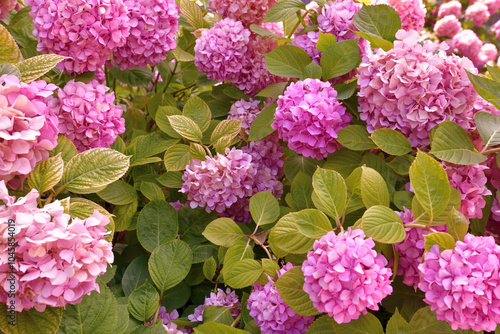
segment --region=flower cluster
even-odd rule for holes
[[[289,148],[306,157],[311,157],[321,160],[341,147],[336,140],[338,131],[347,126],[353,117],[346,112],[346,108],[336,99],[337,91],[329,84],[316,79],[306,79],[291,84],[278,99],[278,106],[275,113],[275,120],[272,124],[273,128],[278,130],[279,138],[288,142]]]
[[[20,11],[20,5],[17,0],[0,0],[0,20],[5,20],[10,12],[15,9]]]
[[[132,69],[138,66],[144,68],[148,65],[155,66],[167,58],[167,53],[176,47],[175,35],[178,29],[179,8],[174,0],[126,0],[124,4],[128,7],[130,20],[130,34],[126,40],[126,43],[114,50],[112,64],[119,65],[121,70],[128,69]]]
[[[313,249],[307,253],[307,259],[302,263],[302,268],[305,278],[303,289],[309,296],[313,304],[319,312],[326,312],[329,316],[333,317],[337,323],[347,323],[354,319],[358,319],[361,313],[366,314],[368,309],[378,310],[378,303],[388,295],[392,293],[391,278],[392,272],[390,268],[386,268],[387,262],[384,256],[373,250],[375,243],[371,238],[365,239],[364,231],[357,229],[353,231],[350,227],[347,232],[342,232],[337,235],[332,231],[314,242]]]
[[[399,15],[401,19],[401,29],[406,30],[414,30],[419,31],[423,28],[425,23],[426,9],[424,5],[422,0],[379,0],[374,2],[377,4],[386,4],[392,7],[396,10]]]
[[[96,211],[87,219],[71,219],[58,200],[41,209],[37,208],[38,191],[33,190],[24,197],[17,199],[8,195],[4,182],[0,180],[0,199],[5,204],[0,206],[0,301],[6,304],[9,290],[9,283],[7,279],[10,274],[7,248],[9,236],[8,231],[8,220],[14,220],[16,224],[15,238],[17,243],[15,264],[17,291],[15,297],[16,312],[33,308],[41,312],[45,310],[46,306],[57,307],[79,303],[83,296],[95,290],[100,291],[96,281],[97,277],[105,272],[108,264],[113,262],[112,243],[103,239],[108,233],[105,226],[110,222],[109,218]]]
[[[500,262],[500,246],[496,244],[493,237],[479,237],[467,234],[463,241],[457,241],[454,249],[448,249],[440,252],[440,245],[433,245],[428,253],[425,253],[423,263],[418,266],[421,273],[421,282],[418,287],[425,293],[425,302],[430,305],[432,310],[436,311],[437,319],[447,321],[451,326],[453,330],[460,328],[465,330],[470,329],[477,331],[494,331],[500,321],[500,295],[498,291],[500,282],[499,272]]]
[[[250,129],[251,125],[254,120],[261,111],[261,107],[260,109],[259,106],[260,101],[258,100],[249,99],[249,101],[244,100],[246,99],[242,99],[237,101],[232,105],[228,114],[228,119],[237,120],[241,120],[242,122],[241,127],[245,132],[248,136]]]
[[[176,323],[172,322],[172,320],[179,318],[179,314],[177,310],[174,310],[170,313],[168,313],[165,307],[166,306],[161,306],[159,311],[158,314],[158,319],[161,319],[164,327],[168,334],[187,334],[191,332],[182,328],[177,325]],[[151,321],[146,323],[147,326],[151,326],[154,319],[154,314],[150,320]]]
[[[360,89],[358,94],[360,118],[367,122],[367,128],[369,132],[382,128],[389,128],[402,132],[410,141],[413,147],[429,145],[429,133],[433,127],[449,118],[467,130],[475,127],[472,121],[474,113],[478,111],[475,104],[480,99],[468,78],[465,69],[475,74],[477,71],[469,59],[455,56],[447,56],[443,50],[438,50],[436,45],[428,40],[422,44],[418,43],[418,34],[415,30],[408,32],[401,30],[395,36],[401,40],[394,42],[394,49],[387,51],[380,49],[366,55],[359,68],[358,82]]]
[[[314,320],[314,316],[309,316],[305,317],[297,314],[285,303],[279,294],[277,289],[274,285],[274,279],[266,274],[268,281],[264,286],[255,281],[252,292],[248,298],[248,302],[247,307],[250,311],[250,316],[255,320],[255,324],[259,326],[262,334],[301,334],[305,333]],[[292,263],[287,263],[278,273],[278,279],[287,271],[293,268]]]
[[[330,1],[323,6],[322,10],[317,19],[319,31],[331,34],[335,36],[337,41],[341,41],[351,39],[359,38],[353,31],[357,30],[353,23],[353,17],[362,7],[361,3],[358,3],[351,0],[337,0],[335,1]]]
[[[322,54],[322,52],[317,49],[316,45],[319,39],[320,35],[319,31],[309,31],[300,35],[299,31],[296,35],[294,39],[291,44],[301,48],[306,51],[310,58],[314,61],[319,65]]]
[[[0,79],[0,180],[7,182],[11,188],[16,189],[21,186],[28,173],[32,171],[36,163],[49,157],[49,151],[57,146],[58,124],[57,119],[51,111],[49,106],[52,102],[52,94],[57,87],[42,80],[33,82],[29,84],[21,83],[17,77],[10,75],[2,75]]]
[[[465,12],[465,17],[472,20],[473,21],[475,26],[478,27],[482,25],[489,19],[490,15],[488,7],[483,3],[478,1],[468,7],[467,8]]]
[[[26,4],[32,7],[30,14],[34,22],[34,34],[38,39],[38,51],[45,53],[53,53],[71,58],[60,63],[58,67],[69,73],[79,74],[88,71],[95,71],[103,66],[110,57],[112,50],[125,44],[130,32],[129,19],[127,8],[122,0],[111,1],[107,0],[87,0],[81,1],[59,0],[26,0]]]
[[[446,17],[444,16],[452,15],[458,18],[461,16],[462,10],[462,5],[459,1],[455,0],[452,1],[443,3],[439,8],[438,11],[437,17],[442,18]]]
[[[434,31],[438,37],[448,37],[452,38],[453,37],[459,32],[461,28],[461,24],[457,17],[453,15],[448,15],[444,17],[441,20],[437,21],[434,27]]]
[[[268,10],[276,3],[276,0],[208,0],[208,6],[213,9],[224,18],[230,18],[242,22],[247,28],[252,24],[259,24]]]
[[[110,147],[115,141],[118,135],[125,132],[125,120],[121,117],[123,112],[120,106],[114,104],[115,96],[113,92],[105,93],[110,89],[94,80],[88,83],[78,82],[72,80],[67,83],[63,89],[59,89],[58,94],[58,101],[56,111],[59,121],[59,131],[73,142],[79,152],[98,147]]]
[[[188,316],[189,321],[203,321],[203,312],[206,306],[215,306],[230,307],[241,306],[237,295],[229,288],[227,288],[225,293],[222,289],[217,289],[217,293],[211,292],[209,297],[205,297],[204,304],[200,305],[194,309],[194,313]],[[240,312],[240,308],[236,307],[236,308],[231,309],[231,315],[236,318]]]

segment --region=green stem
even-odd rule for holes
[[[425,229],[434,233],[434,232],[438,232],[438,231],[429,226],[421,224],[414,223],[410,223],[408,224],[404,224],[404,227],[412,227]]]
[[[241,312],[233,322],[231,325],[231,327],[235,327],[236,325],[239,321],[241,317]]]
[[[484,150],[480,152],[483,155],[487,155],[500,152],[500,147],[499,147],[497,148],[496,148],[488,150]]]
[[[166,83],[163,90],[163,93],[165,93],[168,87],[172,80],[178,66],[178,62],[176,60],[175,62],[174,69],[169,71],[171,74]],[[170,69],[170,66],[167,67]]]

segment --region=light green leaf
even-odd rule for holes
[[[162,190],[156,183],[144,181],[140,183],[140,190],[143,195],[149,200],[151,201],[158,200],[164,201],[165,199],[165,195]]]
[[[338,42],[328,47],[321,57],[320,61],[323,72],[323,80],[326,80],[346,74],[356,67],[360,61],[358,43],[358,39],[350,39]]]
[[[303,2],[299,0],[289,0],[283,1],[277,3],[269,9],[264,17],[263,22],[279,22],[285,20],[289,17],[293,16],[295,13],[301,9],[305,9],[305,6]]]
[[[217,125],[212,133],[210,141],[212,145],[213,145],[223,137],[228,137],[230,142],[240,131],[241,129],[242,120],[224,120]]]
[[[212,280],[216,272],[217,266],[217,264],[212,255],[211,257],[206,260],[203,265],[203,272],[205,276],[208,280]]]
[[[182,62],[190,62],[195,60],[195,56],[194,56],[190,53],[184,50],[179,46],[176,46],[172,51],[172,53],[177,61]]]
[[[452,208],[448,215],[447,230],[452,237],[457,241],[463,241],[464,238],[468,231],[469,223],[466,217],[459,211],[454,208]]]
[[[159,246],[153,252],[150,257],[148,265],[149,271],[152,279],[157,288],[162,292],[167,290],[175,286],[179,283],[186,277],[190,270],[192,262],[192,253],[190,247],[183,241],[176,239]]]
[[[393,210],[385,206],[379,205],[375,205],[366,210],[362,217],[361,226],[367,237],[371,237],[376,241],[383,243],[394,244],[403,241],[406,236],[405,228],[401,219]]]
[[[363,151],[375,148],[378,146],[371,140],[368,132],[364,126],[358,125],[350,125],[338,131],[338,136],[337,141],[344,146],[352,150],[357,151]]]
[[[9,64],[0,64],[0,76],[5,75],[3,74],[13,75],[19,78],[21,77],[20,71],[19,70],[15,65]]]
[[[199,29],[204,27],[203,13],[199,5],[191,1],[187,0],[180,0],[180,10],[191,26],[195,28],[195,29]]]
[[[283,274],[273,285],[277,288],[280,296],[286,304],[294,310],[298,314],[302,316],[313,316],[319,313],[313,305],[307,293],[303,290],[304,280],[304,276],[300,267],[294,267]]]
[[[414,160],[414,156],[407,154],[409,155],[397,156],[391,161],[386,164],[398,174],[401,175],[409,175],[409,169]]]
[[[386,334],[413,334],[414,332],[410,325],[409,324],[400,314],[397,308],[396,309],[396,310],[392,317],[389,320],[387,324],[386,330]]]
[[[157,110],[155,116],[155,121],[157,125],[160,129],[162,131],[168,135],[173,138],[181,138],[181,135],[176,132],[172,127],[169,121],[168,117],[175,115],[181,115],[181,111],[178,108],[170,106],[160,106]]]
[[[278,277],[278,273],[281,269],[277,262],[274,261],[268,258],[263,258],[262,261],[262,266],[265,273],[271,277],[276,280]]]
[[[179,115],[174,115],[170,116],[167,116],[171,126],[174,130],[184,138],[191,141],[197,142],[201,142],[203,135],[201,130],[199,126],[190,118],[185,116]]]
[[[74,144],[73,144],[71,140],[62,135],[59,135],[57,141],[58,143],[56,147],[51,151],[49,153],[51,157],[57,156],[57,154],[61,153],[61,156],[64,162],[64,166],[65,164],[66,166],[70,159],[74,157],[78,153],[76,148]]]
[[[262,268],[261,263],[253,259],[244,259],[236,262],[230,265],[228,269],[224,271],[224,279],[226,284],[235,289],[240,289],[252,285],[260,277],[263,272]]]
[[[347,204],[347,188],[344,180],[338,172],[331,170],[318,168],[313,176],[313,187],[316,195],[313,199],[314,204],[328,215],[333,218],[339,221],[342,216]]]
[[[445,321],[440,321],[436,319],[436,313],[430,310],[430,306],[428,306],[418,310],[411,319],[409,324],[413,329],[415,334],[438,334],[447,333],[450,327]]]
[[[459,210],[461,206],[461,196],[460,191],[454,188],[450,187],[450,198],[448,202],[445,210],[437,217],[433,217],[432,221],[431,226],[435,226],[446,225],[448,221],[450,211],[454,208]],[[413,216],[415,220],[414,222],[426,225],[430,222],[430,216],[427,214],[417,198],[413,197],[411,206],[412,210]]]
[[[119,66],[115,66],[108,72],[119,81],[130,86],[135,87],[142,86],[146,86],[152,82],[154,75],[151,69],[147,68],[141,68],[137,67],[132,70],[120,70]]]
[[[288,84],[288,82],[278,82],[280,83],[275,83],[268,86],[263,89],[258,93],[256,94],[257,98],[259,96],[264,97],[268,97],[276,99],[281,95],[283,95],[285,88]]]
[[[158,178],[157,179],[158,182],[165,187],[180,189],[182,186],[183,182],[182,177],[183,173],[178,171],[174,172],[168,172],[164,173]]]
[[[315,61],[311,61],[304,69],[303,74],[300,79],[303,80],[307,78],[317,79],[321,79],[322,73],[322,69]]]
[[[229,247],[233,245],[235,241],[242,240],[247,240],[243,232],[239,226],[230,218],[218,218],[210,223],[205,229],[202,234],[206,238],[211,242],[217,245],[225,247]]]
[[[336,98],[338,100],[344,100],[348,99],[353,96],[354,93],[356,88],[357,82],[357,80],[354,80],[348,83],[344,83],[336,84],[334,87],[338,94]]]
[[[148,283],[145,283],[131,293],[128,299],[128,310],[133,317],[143,322],[149,321],[157,309],[160,301],[160,297],[157,291],[153,286]]]
[[[137,236],[142,246],[151,253],[159,246],[173,239],[177,236],[178,231],[177,212],[171,205],[164,201],[160,200],[153,200],[144,207],[140,212],[137,224]]]
[[[319,34],[320,34],[316,47],[320,52],[324,52],[332,45],[336,43],[336,39],[334,35],[327,33],[322,33],[320,30]]]
[[[474,117],[477,129],[481,137],[485,143],[485,147],[496,145],[500,144],[500,116],[496,116],[486,112],[477,112]]]
[[[379,320],[371,312],[366,314],[361,314],[359,318],[355,320],[352,320],[348,323],[344,323],[339,325],[335,325],[336,334],[384,334],[383,329],[381,324]]]
[[[478,94],[489,102],[493,104],[496,108],[500,110],[500,82],[494,81],[478,75],[473,74],[467,71],[466,71],[469,78],[474,87],[475,90]]]
[[[105,187],[104,189],[97,193],[98,196],[107,202],[116,205],[125,205],[130,203],[138,199],[137,193],[133,186],[121,180],[118,180]]]
[[[304,50],[296,46],[290,45],[283,45],[264,55],[267,70],[272,74],[283,77],[300,78],[304,73],[304,69],[311,61],[311,59]]]
[[[401,27],[401,20],[395,9],[387,5],[382,5],[368,6],[364,5],[356,14],[353,19],[353,23],[358,30],[362,32],[390,42],[394,42],[396,33]]]
[[[38,55],[31,58],[27,59],[16,65],[21,73],[21,82],[29,83],[39,78],[48,72],[53,68],[60,62],[68,57],[52,54],[44,54],[42,55]]]
[[[249,205],[250,211],[253,219],[256,224],[261,226],[275,222],[279,217],[280,213],[279,204],[277,200],[274,196],[270,191],[264,191],[256,194],[251,197]]]
[[[357,35],[366,40],[369,41],[372,48],[380,48],[387,52],[389,50],[395,47],[393,43],[389,41],[376,36],[368,33],[358,31],[354,31]]]
[[[11,321],[10,314],[5,303],[0,303],[0,330],[7,334],[43,334],[56,333],[60,326],[63,313],[63,308],[57,308],[47,307],[44,312],[39,312],[33,308],[27,311],[19,312],[15,313],[16,318],[14,323],[8,323]],[[62,331],[62,333],[73,333],[71,332],[66,332]]]
[[[41,194],[51,189],[61,180],[63,173],[64,166],[64,162],[61,156],[61,153],[58,153],[57,156],[46,159],[41,161],[36,164],[34,169],[28,176],[28,185],[32,188],[38,190]]]
[[[194,328],[194,333],[197,334],[248,334],[249,332],[245,330],[236,329],[236,328],[224,324],[220,324],[213,322],[208,322]]]
[[[381,149],[385,152],[392,155],[403,155],[411,152],[411,145],[407,138],[401,133],[395,130],[391,129],[378,129],[373,132],[370,138]]]
[[[133,157],[131,159],[131,164],[136,162],[140,159],[150,157],[165,152],[166,150],[179,142],[179,139],[173,139],[164,135],[162,132],[158,131],[134,138],[135,149]]]
[[[198,125],[202,132],[208,129],[211,119],[211,112],[209,106],[200,98],[195,96],[187,100],[185,105],[183,109],[183,115],[190,118]]]
[[[235,263],[241,260],[246,259],[254,259],[253,245],[253,241],[249,243],[241,240],[235,242],[232,246],[228,248],[226,253],[223,259],[223,270],[226,271]]]
[[[435,232],[427,235],[424,235],[425,245],[425,252],[429,252],[431,247],[436,244],[440,246],[440,252],[441,252],[447,249],[451,249],[455,248],[455,240],[451,234],[443,232]]]
[[[0,25],[0,64],[17,64],[23,60],[21,53],[14,39],[8,31],[3,25]]]
[[[256,141],[262,139],[273,132],[275,131],[271,126],[275,119],[274,116],[277,107],[277,103],[273,103],[273,104],[267,107],[260,112],[252,123],[249,133],[248,141]]]
[[[164,163],[166,168],[168,172],[175,171],[179,171],[184,170],[191,160],[190,146],[183,144],[178,144],[169,148],[166,152],[164,158]]]
[[[128,229],[137,210],[138,206],[138,201],[134,201],[130,203],[122,206],[118,205],[114,208],[113,212],[115,224],[115,231],[117,232],[124,231]]]
[[[296,207],[296,211],[313,207],[313,204],[311,196],[313,191],[312,182],[312,177],[300,170],[294,178],[291,187],[290,191],[291,197]]]
[[[231,308],[229,307],[217,306],[209,305],[204,308],[203,313],[203,320],[205,323],[208,322],[213,321],[213,322],[227,325],[231,325],[235,320],[231,314]]]
[[[153,283],[153,282],[148,270],[148,262],[149,256],[145,254],[137,257],[128,265],[123,275],[122,280],[122,288],[125,296],[129,296],[132,292],[142,285],[147,282]]]
[[[341,174],[342,177],[346,178],[358,167],[362,166],[363,155],[359,152],[352,151],[345,148],[343,148],[329,155],[326,162],[322,167],[326,169],[331,169],[336,171]]]
[[[376,205],[381,205],[389,207],[390,203],[390,197],[388,189],[385,181],[381,175],[375,170],[371,168],[363,166],[362,171],[360,183],[361,195],[362,200],[366,208]]]

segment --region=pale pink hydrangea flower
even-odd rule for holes
[[[261,27],[265,29],[273,32],[276,33],[276,34],[284,37],[284,29],[283,22],[262,22],[260,25]]]
[[[485,43],[481,48],[479,53],[474,61],[475,66],[479,68],[484,66],[484,65],[490,61],[492,61],[496,60],[498,53],[497,47],[494,44],[490,43]]]
[[[85,83],[71,80],[64,87],[58,91],[58,101],[56,112],[59,119],[59,131],[73,142],[79,152],[93,148],[102,147],[109,148],[115,141],[118,135],[124,133],[125,129],[125,121],[122,117],[123,111],[121,107],[114,104],[115,98],[114,92],[106,93],[110,88],[100,84],[95,80]]]
[[[314,320],[315,316],[302,316],[295,313],[282,299],[277,289],[274,285],[275,281],[273,278],[266,274],[268,281],[264,286],[255,281],[252,292],[248,298],[248,302],[247,307],[250,311],[250,316],[255,320],[255,324],[260,328],[262,334],[301,334],[305,333]],[[293,263],[288,263],[282,267],[278,273],[278,278],[293,267]]]
[[[106,271],[107,265],[113,262],[112,243],[103,238],[110,233],[104,228],[110,221],[108,217],[96,211],[87,219],[71,219],[69,215],[64,213],[64,209],[60,202],[56,201],[40,209],[37,208],[38,190],[32,190],[24,197],[17,199],[8,195],[4,181],[0,181],[0,200],[4,202],[0,207],[0,302],[7,303],[10,286],[8,279],[11,278],[7,249],[9,236],[8,221],[12,219],[15,223],[16,254],[14,262],[16,291],[14,300],[15,310],[19,312],[33,308],[40,312],[44,311],[46,306],[63,307],[67,304],[79,304],[83,296],[100,289],[95,279]]]
[[[443,3],[439,8],[437,16],[439,18],[443,18],[446,16],[450,15],[454,15],[457,19],[461,17],[462,11],[462,5],[459,1],[455,0],[452,1]]]
[[[307,253],[307,258],[302,265],[302,271],[305,277],[303,289],[309,296],[314,306],[320,312],[325,312],[339,324],[346,323],[359,318],[360,314],[366,314],[368,309],[379,310],[378,304],[388,295],[392,294],[391,278],[392,272],[390,268],[386,268],[387,261],[383,255],[379,254],[374,250],[375,244],[372,238],[365,239],[364,231],[357,229],[353,230],[349,227],[347,232],[342,232],[337,235],[332,231],[329,232],[320,239],[314,242],[313,249]]]
[[[475,32],[469,29],[465,29],[454,36],[453,39],[455,43],[456,48],[460,54],[472,60],[476,58],[480,51],[482,46],[483,46],[483,42],[479,38]]]
[[[475,27],[479,27],[481,26],[489,19],[490,15],[488,8],[485,4],[480,2],[476,2],[468,7],[467,8],[465,12],[465,17],[474,21],[474,23]]]
[[[370,133],[377,129],[384,128],[390,128],[402,132],[410,141],[413,147],[429,145],[429,133],[433,127],[449,118],[467,130],[474,128],[473,115],[480,110],[476,109],[479,98],[468,78],[465,69],[475,74],[477,70],[469,59],[455,56],[447,56],[444,50],[437,50],[438,46],[430,41],[418,42],[418,34],[415,30],[408,32],[401,30],[395,35],[399,40],[395,41],[394,48],[388,51],[378,49],[364,57],[359,69],[358,84],[360,88],[358,95],[360,118],[367,122],[367,128]]]
[[[494,24],[492,25],[494,33],[495,31],[495,36],[497,40],[500,39],[500,20],[499,20]]]
[[[125,44],[114,51],[112,63],[119,65],[121,70],[128,69],[132,69],[138,66],[144,68],[148,65],[154,66],[167,59],[168,52],[176,47],[175,35],[178,29],[179,7],[174,0],[126,0],[125,3],[129,10],[130,24],[130,34],[126,40]]]
[[[336,141],[338,131],[349,125],[353,116],[346,112],[345,106],[336,100],[337,94],[336,90],[329,84],[316,79],[306,79],[291,84],[278,99],[278,106],[275,113],[275,120],[272,124],[273,128],[278,130],[279,138],[287,142],[290,149],[306,157],[311,157],[321,160],[341,147],[340,143]]]
[[[50,108],[53,92],[57,87],[42,80],[33,82],[29,84],[21,83],[17,77],[10,75],[2,75],[0,79],[0,179],[8,183],[9,187],[16,189],[21,186],[26,177],[33,169],[36,163],[49,157],[49,151],[57,147],[58,122]]]
[[[224,18],[230,18],[242,22],[245,27],[249,27],[252,24],[260,24],[266,13],[276,2],[276,0],[208,0],[208,6],[213,9]]]
[[[419,31],[423,28],[425,23],[426,9],[424,5],[422,0],[378,0],[375,4],[386,4],[392,7],[396,10],[399,15],[401,19],[401,29],[406,30],[414,30]]]
[[[434,31],[438,37],[448,37],[452,38],[453,37],[459,32],[461,28],[461,24],[459,20],[453,15],[448,15],[437,21],[434,27]]]
[[[490,16],[494,15],[500,8],[500,0],[479,0],[479,2],[484,3],[488,8],[488,9]]]
[[[461,329],[465,330],[470,329],[477,331],[494,331],[500,321],[500,246],[496,244],[493,237],[477,237],[468,233],[462,241],[457,241],[454,249],[448,249],[440,252],[440,245],[433,245],[429,252],[425,253],[423,263],[418,266],[421,273],[421,280],[419,287],[425,294],[425,302],[431,306],[431,310],[436,311],[437,319],[449,322],[453,330]]]
[[[123,0],[78,0],[26,0],[26,4],[32,7],[30,14],[34,22],[34,34],[38,39],[38,51],[45,53],[53,53],[71,58],[60,63],[57,67],[71,74],[78,74],[88,71],[95,71],[103,66],[110,57],[112,50],[125,44],[130,31],[128,11]]]
[[[204,304],[200,305],[194,309],[194,313],[188,316],[188,319],[193,322],[196,321],[203,321],[203,312],[206,306],[217,306],[228,307],[232,308],[230,312],[235,319],[240,313],[240,308],[235,306],[241,306],[237,294],[228,287],[225,292],[221,289],[217,289],[217,293],[211,292],[209,297],[205,297]]]
[[[237,120],[243,121],[241,127],[245,132],[248,136],[250,129],[251,125],[254,120],[261,111],[261,108],[259,107],[260,101],[258,100],[249,99],[249,100],[242,99],[237,101],[232,105],[228,114],[228,119]]]
[[[18,11],[22,8],[21,7],[17,0],[0,0],[0,20],[5,20],[10,12],[14,9]]]

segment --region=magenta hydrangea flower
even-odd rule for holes
[[[438,320],[447,321],[453,330],[460,329],[471,329],[475,331],[494,331],[500,321],[500,280],[499,275],[500,259],[500,246],[496,244],[493,237],[477,237],[468,233],[462,241],[457,241],[454,249],[448,249],[441,252],[439,245],[433,245],[428,253],[425,253],[423,263],[418,266],[421,273],[421,282],[418,287],[425,293],[425,302],[430,305],[432,310],[436,312]]]
[[[112,61],[114,65],[119,65],[121,70],[128,69],[132,69],[138,66],[144,68],[148,65],[154,66],[167,59],[167,53],[176,47],[175,35],[178,29],[179,7],[174,0],[126,0],[125,3],[129,10],[130,24],[130,33],[124,45],[117,48],[114,52]]]
[[[126,39],[129,35],[130,29],[127,8],[122,0],[83,0],[79,1],[61,0],[26,0],[26,4],[32,7],[30,14],[34,22],[34,34],[38,39],[38,51],[45,53],[53,53],[71,58],[58,64],[58,68],[63,69],[68,73],[79,74],[88,71],[95,71],[103,66],[110,57],[112,50],[125,44]]]
[[[314,306],[320,312],[325,312],[339,324],[346,323],[359,318],[360,314],[366,314],[368,309],[375,310],[379,309],[378,303],[393,292],[390,279],[392,274],[391,268],[386,268],[387,262],[384,256],[373,250],[375,244],[372,238],[365,239],[364,231],[357,229],[353,230],[349,227],[347,232],[342,232],[337,235],[332,231],[329,232],[320,239],[314,242],[313,249],[307,253],[307,258],[302,265],[302,271],[305,277],[303,289],[309,296]]]
[[[230,18],[242,22],[245,27],[248,27],[252,24],[260,24],[266,13],[276,2],[276,0],[208,0],[208,6],[213,9],[224,18]]]
[[[179,326],[175,323],[171,321],[179,318],[179,314],[177,310],[174,310],[170,313],[167,312],[165,306],[161,306],[158,315],[158,319],[161,319],[164,327],[168,334],[188,334],[192,331]],[[147,326],[151,326],[154,319],[154,314],[148,323],[146,323]]]
[[[452,38],[453,37],[459,32],[461,28],[461,24],[459,20],[453,15],[448,15],[437,21],[434,27],[434,31],[438,37],[448,37]]]
[[[310,58],[316,62],[319,66],[322,52],[317,49],[316,45],[319,39],[320,35],[319,31],[310,31],[302,34],[296,34],[294,39],[291,44],[301,48],[306,51]]]
[[[353,17],[362,6],[362,4],[349,0],[344,1],[342,0],[338,0],[334,1],[330,1],[324,5],[320,13],[317,18],[319,30],[324,33],[329,33],[335,36],[337,41],[360,38],[352,30],[356,31],[357,30],[353,23]]]
[[[488,7],[483,3],[481,2],[475,2],[475,3],[466,8],[465,15],[465,17],[474,21],[474,26],[479,27],[489,19],[490,15]]]
[[[228,119],[237,120],[241,120],[242,124],[241,127],[245,132],[248,136],[250,129],[251,125],[254,120],[261,111],[261,108],[259,107],[260,101],[258,100],[249,99],[249,100],[242,99],[237,101],[232,105],[228,114]]]
[[[447,56],[444,50],[437,50],[438,46],[429,41],[418,43],[418,33],[414,31],[407,32],[400,30],[396,35],[399,40],[395,41],[394,48],[386,52],[378,49],[364,57],[359,69],[358,84],[360,88],[358,95],[360,118],[367,122],[367,128],[369,132],[382,128],[389,128],[402,132],[410,141],[413,147],[429,145],[429,134],[433,127],[449,118],[467,130],[474,128],[473,115],[481,109],[477,109],[479,98],[468,78],[465,69],[477,74],[477,70],[469,59],[458,57],[454,55]]]
[[[121,117],[123,112],[122,108],[114,104],[115,96],[113,92],[106,93],[110,88],[100,84],[95,80],[85,83],[72,80],[67,83],[63,89],[59,89],[58,94],[58,105],[56,111],[59,121],[59,131],[73,142],[79,152],[81,152],[92,148],[103,147],[109,148],[115,141],[118,135],[125,132],[125,120]]]
[[[295,313],[283,300],[274,284],[275,282],[273,278],[266,274],[268,281],[264,286],[255,281],[252,292],[248,298],[248,302],[247,307],[250,311],[250,316],[255,320],[255,324],[260,328],[262,334],[301,334],[305,333],[314,320],[315,316],[302,316]],[[288,263],[282,267],[278,273],[278,278],[293,267],[293,263]]]
[[[231,314],[235,319],[240,313],[240,308],[235,306],[241,306],[237,294],[228,287],[225,292],[221,289],[217,289],[217,293],[211,292],[209,297],[205,297],[204,304],[200,305],[196,307],[193,314],[188,315],[188,319],[193,322],[196,321],[203,321],[203,312],[206,306],[213,306],[232,307],[236,307],[230,310]]]
[[[482,209],[485,207],[486,203],[482,196],[491,195],[491,191],[486,186],[487,182],[487,178],[484,172],[488,167],[482,164],[464,165],[458,165],[445,162],[440,162],[447,174],[451,186],[459,190],[461,195],[461,206],[460,211],[466,218],[471,219],[477,218],[482,219]]]
[[[27,84],[19,82],[19,78],[11,75],[2,75],[0,79],[0,179],[8,183],[9,187],[16,189],[21,186],[26,177],[33,169],[36,163],[49,157],[49,151],[57,147],[58,124],[57,119],[52,112],[49,106],[52,102],[52,94],[57,87],[42,80]]]
[[[18,11],[22,8],[21,7],[17,0],[0,0],[0,20],[5,20],[10,12],[14,9]]]
[[[469,29],[466,29],[454,35],[453,39],[455,43],[455,46],[459,53],[464,56],[470,58],[468,59],[474,60],[479,53],[482,46],[483,46],[483,42],[479,38],[475,32]]]
[[[40,209],[37,208],[38,190],[32,190],[24,197],[17,199],[8,195],[4,181],[0,181],[0,200],[4,202],[0,207],[0,302],[7,303],[14,300],[15,310],[19,312],[33,308],[40,312],[44,311],[46,306],[57,307],[80,303],[83,296],[95,290],[100,291],[96,281],[97,277],[105,272],[108,264],[113,262],[112,243],[103,239],[109,232],[104,227],[110,222],[109,218],[96,211],[87,219],[71,219],[69,215],[64,213],[64,208],[58,200]],[[15,221],[15,237],[17,244],[14,264],[15,274],[10,274],[7,248],[8,248],[9,233],[8,224],[9,220]],[[9,297],[10,284],[8,279],[15,277],[16,293],[14,298]]]
[[[380,0],[375,3],[380,4],[386,4],[392,7],[396,10],[399,15],[401,19],[401,29],[406,30],[413,30],[420,31],[424,27],[425,21],[426,9],[424,5],[422,0]]]
[[[448,2],[446,2],[440,5],[438,12],[437,17],[442,18],[449,15],[453,15],[459,19],[462,13],[462,5],[459,1],[455,0],[452,1]]]
[[[329,84],[316,79],[307,79],[291,84],[278,99],[278,106],[275,113],[275,120],[272,124],[273,128],[278,130],[279,138],[288,142],[289,148],[306,157],[311,157],[321,160],[341,147],[336,140],[338,131],[347,126],[352,119],[352,115],[346,113],[346,109],[340,102],[336,100],[337,94],[336,90]]]
[[[397,271],[397,275],[403,276],[403,283],[416,289],[420,281],[420,273],[418,270],[418,266],[421,262],[425,247],[424,235],[426,235],[430,232],[422,228],[408,227],[406,229],[406,236],[403,241],[394,245],[399,255],[399,262]],[[400,217],[404,224],[413,223],[413,215],[411,210],[404,208],[404,212],[396,212]],[[445,232],[447,227],[445,226],[437,226],[433,227],[436,231]]]

